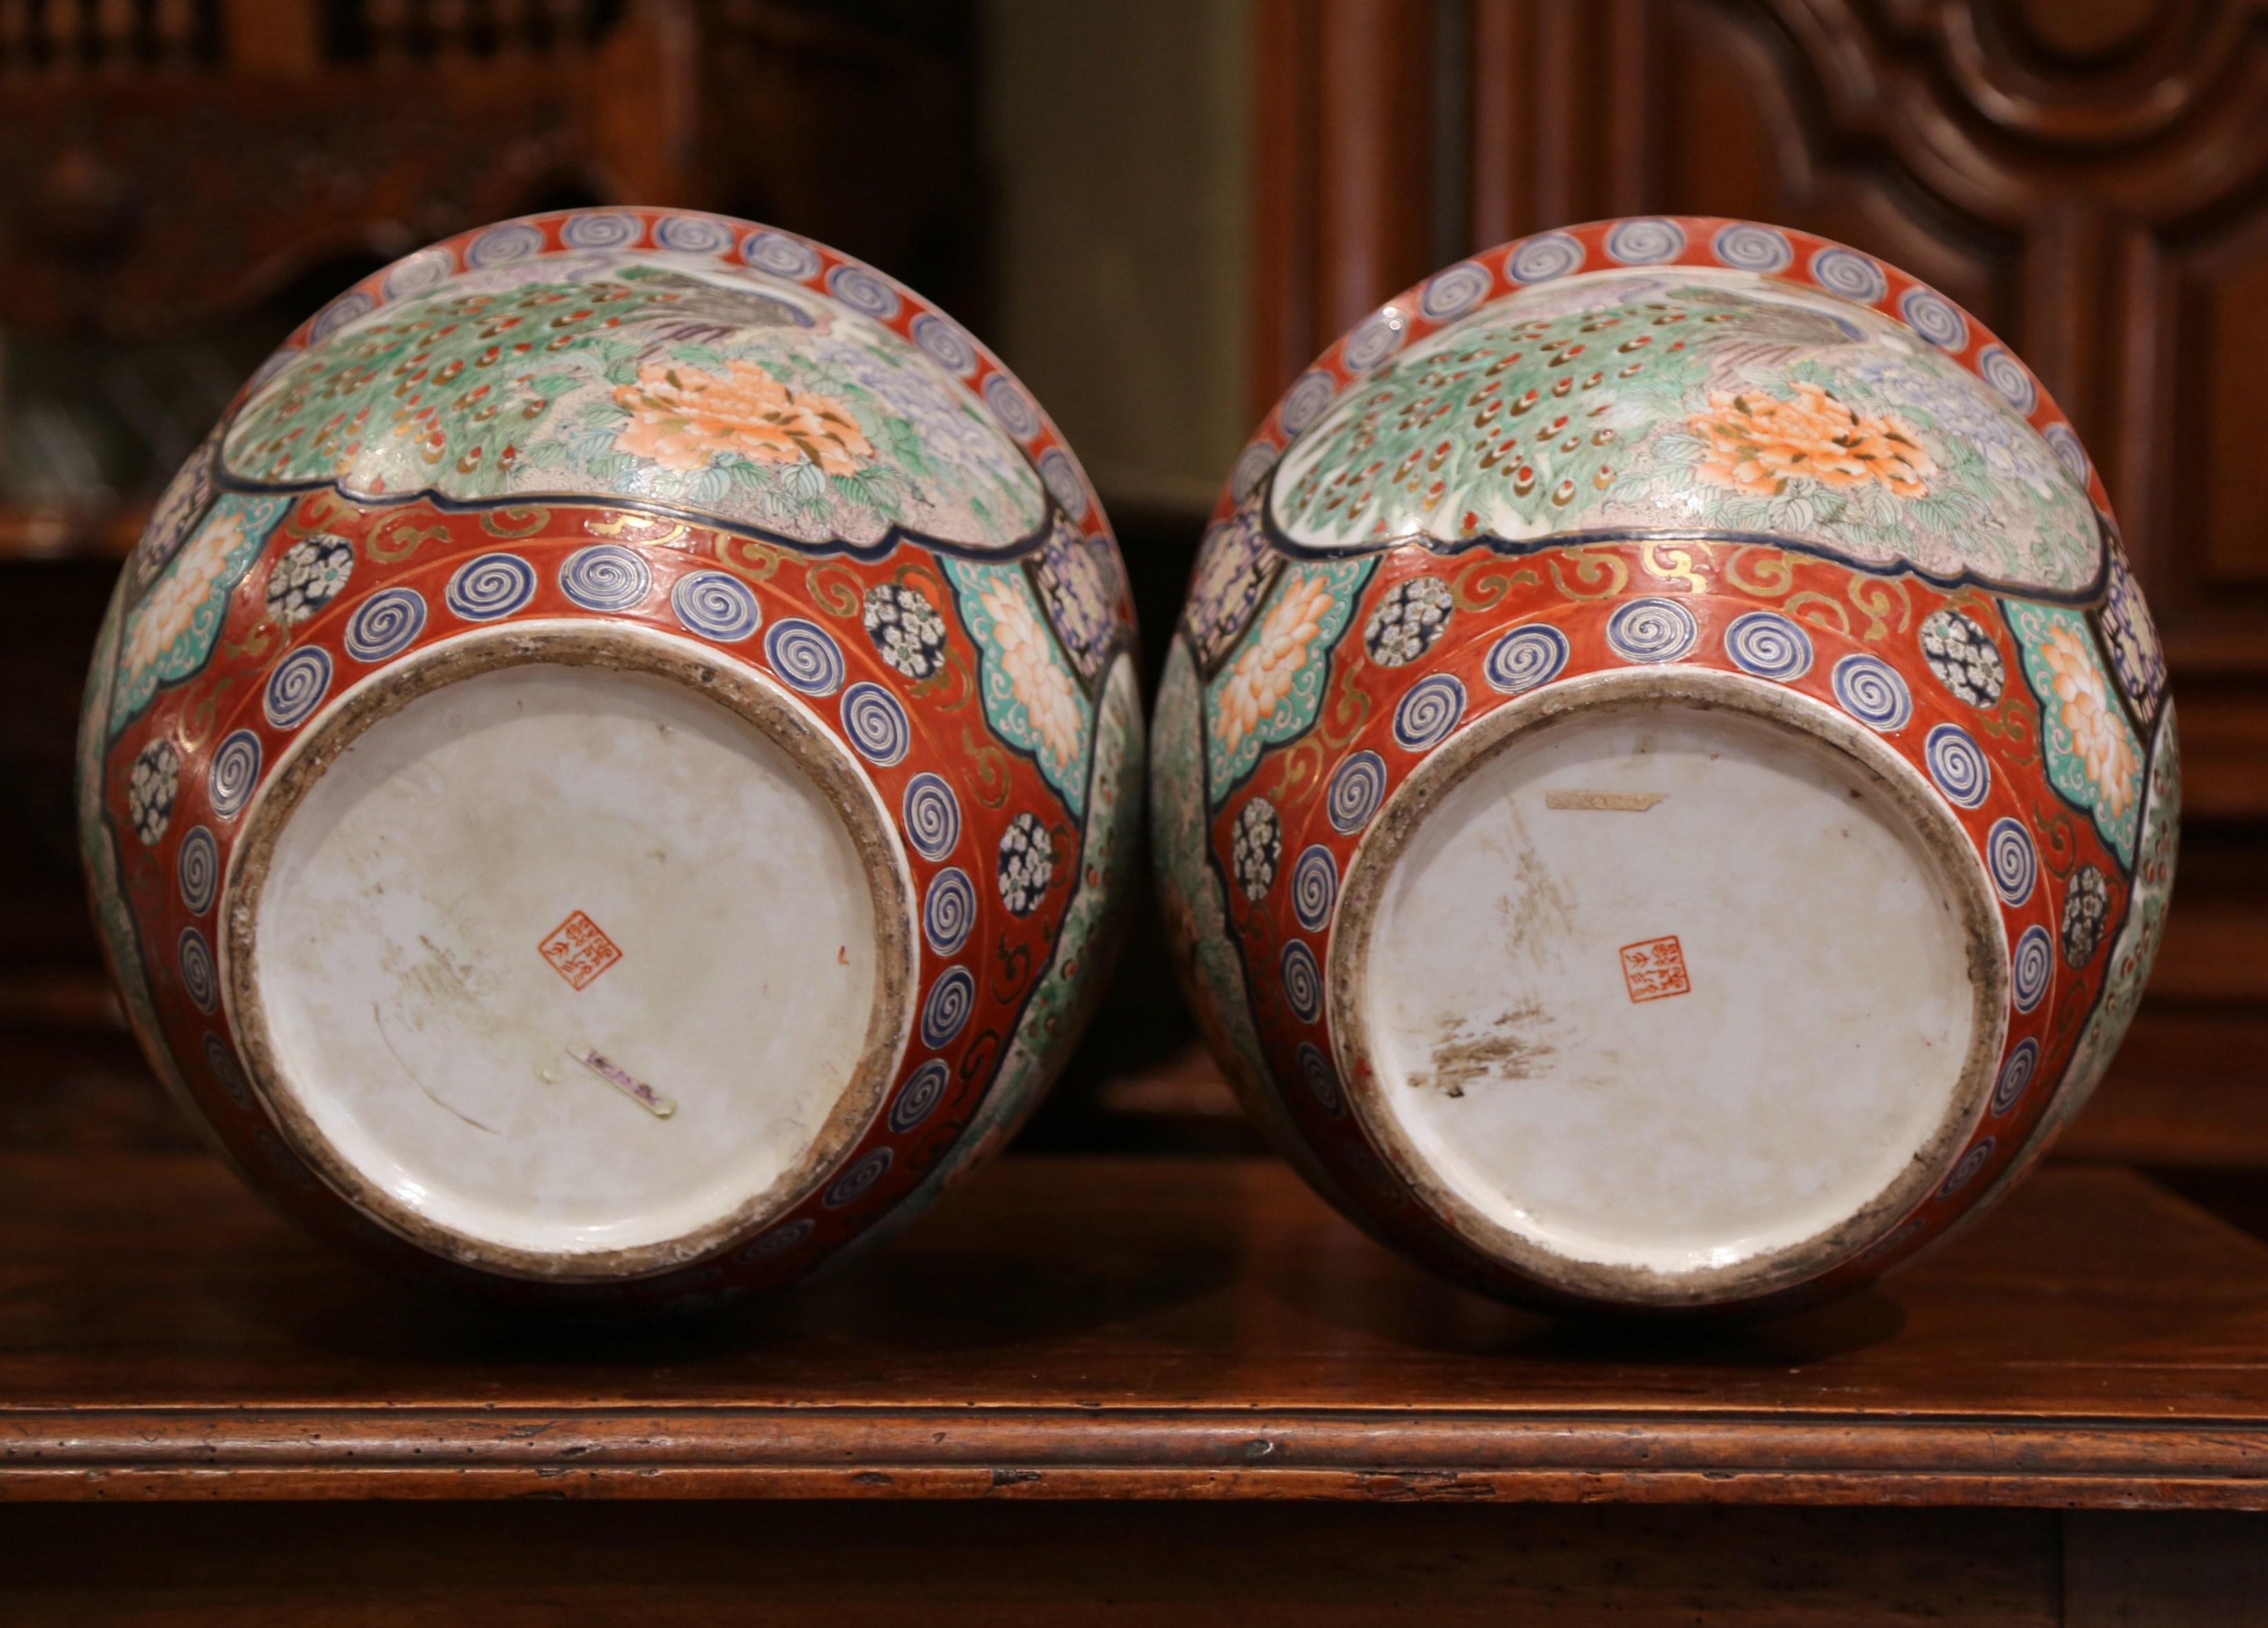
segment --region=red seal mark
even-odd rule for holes
[[[1621,947],[1619,954],[1629,997],[1634,1004],[1690,992],[1690,985],[1679,939],[1674,935]]]
[[[539,948],[544,959],[575,989],[580,991],[622,957],[622,952],[586,914],[578,910],[545,937]]]

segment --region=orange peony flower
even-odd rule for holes
[[[2050,627],[2038,649],[2053,676],[2051,684],[2058,715],[2100,795],[2104,811],[2116,820],[2125,813],[2137,785],[2135,754],[2100,666],[2080,634],[2059,621]]]
[[[180,552],[130,618],[126,633],[123,662],[128,671],[137,674],[151,666],[192,625],[209,596],[225,575],[231,556],[246,541],[241,517],[232,512],[214,514]]]
[[[1894,416],[1864,416],[1815,383],[1799,381],[1796,399],[1785,401],[1757,391],[1712,392],[1708,411],[1691,415],[1688,427],[1707,447],[1698,468],[1703,479],[1755,496],[1778,496],[1792,477],[1806,476],[1831,488],[1850,489],[1876,481],[1901,497],[1925,497],[1937,467],[1911,427]]]
[[[735,360],[724,376],[661,362],[642,366],[637,382],[616,387],[615,400],[631,413],[631,421],[616,438],[616,449],[653,460],[666,468],[689,471],[703,469],[720,453],[737,452],[755,460],[784,465],[808,460],[829,475],[850,475],[875,451],[847,409],[828,397],[791,391],[755,364]]]
[[[979,594],[980,601],[993,619],[1000,660],[1015,698],[1024,705],[1034,729],[1058,764],[1078,763],[1082,750],[1081,725],[1075,688],[1027,595],[1006,582],[997,582]]]
[[[1312,643],[1318,636],[1333,604],[1328,584],[1319,578],[1294,578],[1270,611],[1256,639],[1238,658],[1220,694],[1219,724],[1224,749],[1233,753],[1246,737],[1258,729],[1288,693]]]

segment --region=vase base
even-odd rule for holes
[[[467,1265],[521,1277],[584,1281],[651,1275],[728,1249],[830,1179],[871,1119],[903,1042],[912,974],[909,882],[887,817],[849,755],[769,680],[685,640],[622,628],[557,622],[470,635],[387,671],[308,735],[252,810],[229,886],[226,981],[232,1018],[260,1093],[288,1143],[335,1190],[394,1233]]]
[[[1753,1297],[1816,1276],[1874,1242],[1946,1177],[1983,1109],[2005,1030],[2006,952],[1990,887],[1949,808],[1878,738],[1780,687],[1713,673],[1652,668],[1581,679],[1500,709],[1435,753],[1383,811],[1352,862],[1332,954],[1329,991],[1349,1092],[1374,1144],[1469,1244],[1498,1263],[1565,1292],[1624,1304],[1694,1305]]]

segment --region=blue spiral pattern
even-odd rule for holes
[[[2011,955],[2012,1002],[2019,1013],[2029,1013],[2037,1007],[2048,991],[2055,954],[2046,930],[2036,924],[2027,928],[2020,936]]]
[[[1036,408],[1020,385],[1005,373],[996,373],[986,380],[983,388],[984,400],[1002,425],[1015,438],[1027,439],[1039,434],[1042,424]]]
[[[1475,261],[1465,261],[1443,269],[1428,280],[1419,294],[1419,308],[1425,318],[1439,323],[1451,320],[1479,306],[1492,288],[1492,278],[1485,268]]]
[[[1831,674],[1831,688],[1838,704],[1853,717],[1878,733],[1891,733],[1903,727],[1911,716],[1911,696],[1904,680],[1893,666],[1872,655],[1852,654],[1838,661]]]
[[[215,1034],[208,1032],[202,1037],[202,1049],[208,1071],[231,1101],[242,1109],[249,1110],[253,1105],[251,1091],[241,1067],[227,1045]]]
[[[423,631],[429,613],[423,595],[406,586],[392,586],[369,596],[356,610],[346,625],[342,641],[345,652],[357,661],[372,665],[391,659],[407,649]]]
[[[784,1255],[807,1241],[815,1230],[815,1223],[806,1216],[762,1234],[740,1252],[738,1260],[744,1264]]]
[[[1640,598],[1622,605],[1609,617],[1605,633],[1610,648],[1624,660],[1635,663],[1674,662],[1690,653],[1698,637],[1698,626],[1690,610],[1675,600],[1661,598]]]
[[[979,359],[973,342],[955,323],[935,313],[924,313],[917,316],[911,326],[911,335],[918,348],[956,375],[966,377],[976,372]]]
[[[1499,638],[1489,652],[1484,665],[1484,675],[1492,688],[1507,694],[1521,694],[1551,681],[1564,669],[1570,657],[1569,641],[1557,627],[1538,623],[1513,629]]]
[[[1948,352],[1957,353],[1966,348],[1970,338],[1967,320],[1955,306],[1933,291],[1918,285],[1907,291],[1900,302],[1900,312],[1908,326],[1929,343]]]
[[[1830,247],[1820,249],[1812,257],[1809,269],[1814,280],[1824,289],[1862,304],[1874,305],[1887,296],[1887,280],[1880,265],[1870,257],[1845,248]]]
[[[563,223],[560,229],[561,241],[570,247],[580,249],[608,249],[622,247],[636,243],[643,234],[644,226],[639,216],[623,211],[593,210],[573,214]]]
[[[534,567],[516,555],[500,552],[480,556],[461,566],[451,576],[445,592],[445,602],[453,614],[465,621],[488,622],[511,615],[526,605],[535,592],[537,578]]]
[[[960,867],[948,867],[936,873],[927,890],[923,910],[923,932],[932,952],[943,959],[957,954],[968,939],[976,921],[976,897],[970,878]]]
[[[1338,883],[1335,859],[1329,849],[1318,843],[1304,850],[1294,865],[1291,883],[1291,898],[1295,918],[1305,930],[1321,932],[1331,919]]]
[[[919,855],[930,860],[943,859],[957,844],[961,823],[957,798],[947,783],[933,773],[924,771],[911,777],[902,798],[902,825],[907,839]]]
[[[1073,460],[1064,449],[1059,446],[1050,448],[1039,460],[1042,477],[1049,492],[1072,521],[1083,519],[1088,509],[1088,500],[1085,483]]]
[[[563,595],[578,607],[596,611],[618,613],[642,603],[652,592],[652,571],[640,553],[618,544],[601,543],[577,549],[562,563],[558,571],[558,585]]]
[[[1421,680],[1408,691],[1395,709],[1391,726],[1395,742],[1413,753],[1429,749],[1453,732],[1461,719],[1468,702],[1464,688],[1457,679],[1447,674],[1433,674]]]
[[[183,990],[200,1012],[211,1014],[217,1004],[217,976],[210,948],[202,933],[194,926],[183,929],[177,944],[177,961]]]
[[[1654,265],[1675,259],[1685,249],[1686,240],[1683,231],[1672,221],[1655,217],[1622,220],[1610,230],[1603,244],[1609,256],[1626,265]]]
[[[1286,941],[1279,957],[1279,968],[1285,999],[1294,1017],[1302,1023],[1314,1024],[1322,1018],[1323,996],[1322,977],[1314,955],[1304,940],[1294,939]]]
[[[910,745],[909,722],[902,705],[887,689],[868,681],[853,683],[844,693],[840,710],[841,721],[847,738],[860,755],[877,766],[888,767],[902,760]]]
[[[263,715],[272,727],[291,730],[306,721],[320,705],[328,691],[333,671],[329,653],[319,646],[306,646],[291,653],[272,670],[261,696]]]
[[[2009,1054],[1996,1081],[1991,1104],[1992,1112],[1996,1116],[2004,1116],[2012,1110],[2022,1098],[2037,1069],[2039,1050],[2036,1041],[2028,1036],[2018,1042]]]
[[[540,253],[544,244],[541,230],[525,224],[507,224],[482,232],[464,252],[468,267],[482,269],[518,262]]]
[[[1324,370],[1314,369],[1301,375],[1284,397],[1278,412],[1282,426],[1287,433],[1295,436],[1303,432],[1320,417],[1337,391],[1336,378]]]
[[[933,986],[921,1010],[919,1027],[924,1044],[932,1050],[942,1049],[958,1035],[973,1011],[976,992],[973,978],[964,967],[948,967]]]
[[[247,391],[256,391],[305,353],[302,349],[283,348],[269,354],[254,370],[246,387]]]
[[[202,915],[211,908],[217,895],[220,868],[216,839],[210,829],[199,824],[183,836],[177,858],[177,878],[182,903],[192,914]]]
[[[1273,467],[1278,454],[1276,447],[1265,441],[1256,441],[1246,447],[1233,468],[1231,478],[1232,487],[1239,502],[1249,496]]]
[[[1980,353],[1976,363],[1979,374],[2000,394],[2019,414],[2029,416],[2037,406],[2037,389],[2029,372],[2005,348],[1993,344]]]
[[[1341,355],[1345,367],[1358,372],[1371,371],[1400,349],[1406,333],[1407,322],[1402,313],[1388,306],[1373,315],[1349,335]]]
[[[1720,263],[1737,269],[1765,275],[1785,271],[1793,262],[1793,249],[1784,233],[1771,227],[1747,223],[1734,223],[1720,228],[1712,239],[1712,254]]]
[[[2042,433],[2058,460],[2076,483],[2083,488],[2088,484],[2090,462],[2079,438],[2067,424],[2058,423],[2049,424]]]
[[[1957,726],[1944,723],[1932,729],[1925,740],[1924,761],[1934,783],[1948,801],[1964,809],[1980,807],[1989,792],[1992,780],[1990,763],[1973,737]]]
[[[819,273],[822,263],[820,255],[808,245],[792,236],[774,231],[760,231],[750,234],[742,243],[742,259],[751,266],[777,276],[794,281],[805,281]]]
[[[1792,681],[1810,669],[1814,654],[1811,641],[1797,623],[1778,613],[1759,610],[1738,616],[1726,630],[1725,645],[1728,656],[1742,670],[1758,677],[1783,682]]]
[[[455,272],[455,262],[446,248],[428,247],[395,262],[387,272],[382,288],[387,300],[397,300],[440,283]]]
[[[1386,764],[1376,752],[1366,750],[1353,755],[1343,762],[1333,775],[1327,792],[1326,809],[1333,827],[1344,834],[1352,834],[1363,829],[1375,814],[1383,798],[1387,779]]]
[[[313,345],[375,308],[375,302],[367,292],[357,291],[338,297],[323,308],[311,324],[307,342]]]
[[[1296,1053],[1300,1073],[1310,1094],[1325,1112],[1336,1118],[1343,1113],[1344,1101],[1336,1072],[1329,1057],[1316,1045],[1302,1042]]]
[[[660,247],[676,253],[714,255],[723,254],[733,246],[732,229],[721,221],[705,216],[675,215],[662,217],[654,224],[654,238]]]
[[[825,282],[828,292],[848,307],[878,320],[887,320],[898,314],[902,303],[896,291],[874,273],[858,265],[842,264],[831,270]]]
[[[699,570],[678,579],[670,591],[670,605],[680,623],[690,631],[717,643],[737,643],[751,637],[761,624],[762,614],[756,596],[746,584],[726,572]]]
[[[842,685],[845,675],[844,659],[838,645],[824,630],[806,619],[787,619],[775,624],[765,637],[764,648],[768,661],[781,679],[804,694],[817,696],[830,695]]]
[[[950,1083],[950,1072],[943,1060],[933,1058],[927,1060],[909,1076],[892,1104],[887,1121],[893,1132],[903,1133],[917,1128],[944,1099]]]
[[[1565,232],[1549,232],[1523,241],[1507,261],[1507,274],[1513,282],[1525,285],[1552,280],[1582,269],[1587,255],[1580,241]]]
[[[1966,1187],[1983,1170],[1992,1156],[1995,1146],[1994,1138],[1988,1137],[1968,1151],[1942,1184],[1936,1196],[1939,1201],[1949,1199]]]
[[[2014,819],[2004,817],[1995,821],[1986,836],[1985,852],[1989,873],[2000,897],[2011,908],[2021,906],[2033,892],[2038,867],[2035,845],[2023,826]]]
[[[216,751],[209,770],[208,800],[216,816],[231,819],[242,810],[259,778],[262,762],[262,749],[258,737],[248,730],[238,730],[224,739]]]
[[[893,1150],[886,1145],[871,1151],[841,1174],[828,1189],[822,1199],[823,1207],[838,1210],[854,1203],[869,1192],[890,1168],[893,1161]]]

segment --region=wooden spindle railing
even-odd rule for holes
[[[219,0],[0,0],[0,77],[9,80],[73,78],[90,73],[106,76],[196,65],[217,66],[221,61]]]

